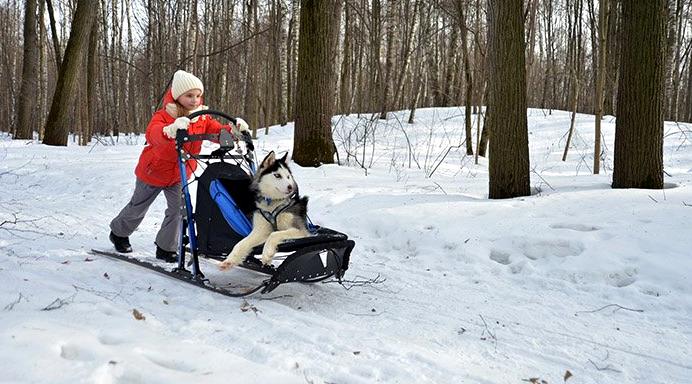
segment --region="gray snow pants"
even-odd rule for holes
[[[168,187],[158,187],[147,184],[137,179],[134,193],[130,201],[110,223],[111,230],[116,236],[127,237],[131,235],[141,223],[150,206],[162,190],[163,191],[167,202],[167,208],[165,211],[165,217],[157,234],[155,242],[159,247],[166,251],[177,252],[180,234],[180,229],[182,217],[180,209],[181,205],[181,197],[180,184]]]

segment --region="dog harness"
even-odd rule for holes
[[[271,224],[274,231],[278,231],[277,219],[279,214],[297,203],[299,198],[297,189],[295,192],[282,200],[286,201],[278,206],[271,212],[258,207],[259,211],[266,220]],[[273,199],[265,197],[257,201],[261,202],[262,201],[269,205],[273,202]]]

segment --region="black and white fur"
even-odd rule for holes
[[[297,184],[286,162],[287,154],[278,159],[272,150],[264,159],[254,177],[251,188],[255,195],[256,210],[253,214],[253,227],[251,233],[235,245],[230,253],[220,265],[220,269],[226,270],[242,263],[254,247],[264,243],[261,260],[263,264],[270,265],[280,243],[286,240],[306,237],[310,235],[306,225],[308,197],[299,197]],[[270,222],[267,218],[275,220],[275,226]]]

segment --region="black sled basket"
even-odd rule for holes
[[[248,229],[245,223],[249,223],[254,209],[254,196],[250,188],[252,174],[255,169],[252,140],[249,136],[244,137],[245,153],[241,154],[236,148],[238,139],[223,131],[220,135],[190,135],[180,130],[176,138],[181,169],[186,161],[204,161],[207,167],[197,179],[197,195],[193,213],[190,195],[187,189],[188,182],[183,171],[183,195],[188,211],[183,224],[183,233],[178,268],[184,268],[185,250],[191,253],[192,277],[205,279],[199,268],[198,256],[222,261],[229,254],[234,246],[247,235]],[[269,266],[263,265],[256,256],[262,253],[262,245],[257,246],[240,266],[269,275],[269,279],[263,281],[261,293],[268,293],[282,283],[295,282],[313,283],[332,277],[340,280],[348,268],[350,254],[356,243],[342,233],[325,227],[308,224],[312,236],[286,241],[280,244],[274,260],[281,260],[281,264]],[[192,141],[209,139],[219,141],[221,147],[209,155],[189,155],[184,149],[184,144]],[[207,110],[192,114],[190,118],[204,114],[217,114],[235,123],[234,119],[222,113]]]

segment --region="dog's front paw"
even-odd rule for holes
[[[219,269],[223,271],[229,270],[230,269],[238,265],[243,261],[238,259],[240,258],[229,256],[223,261],[219,264]]]
[[[226,271],[236,266],[238,264],[231,262],[233,261],[225,260],[219,264],[219,269],[222,271]]]
[[[267,255],[263,254],[261,258],[262,265],[271,266],[273,257],[273,255]]]

